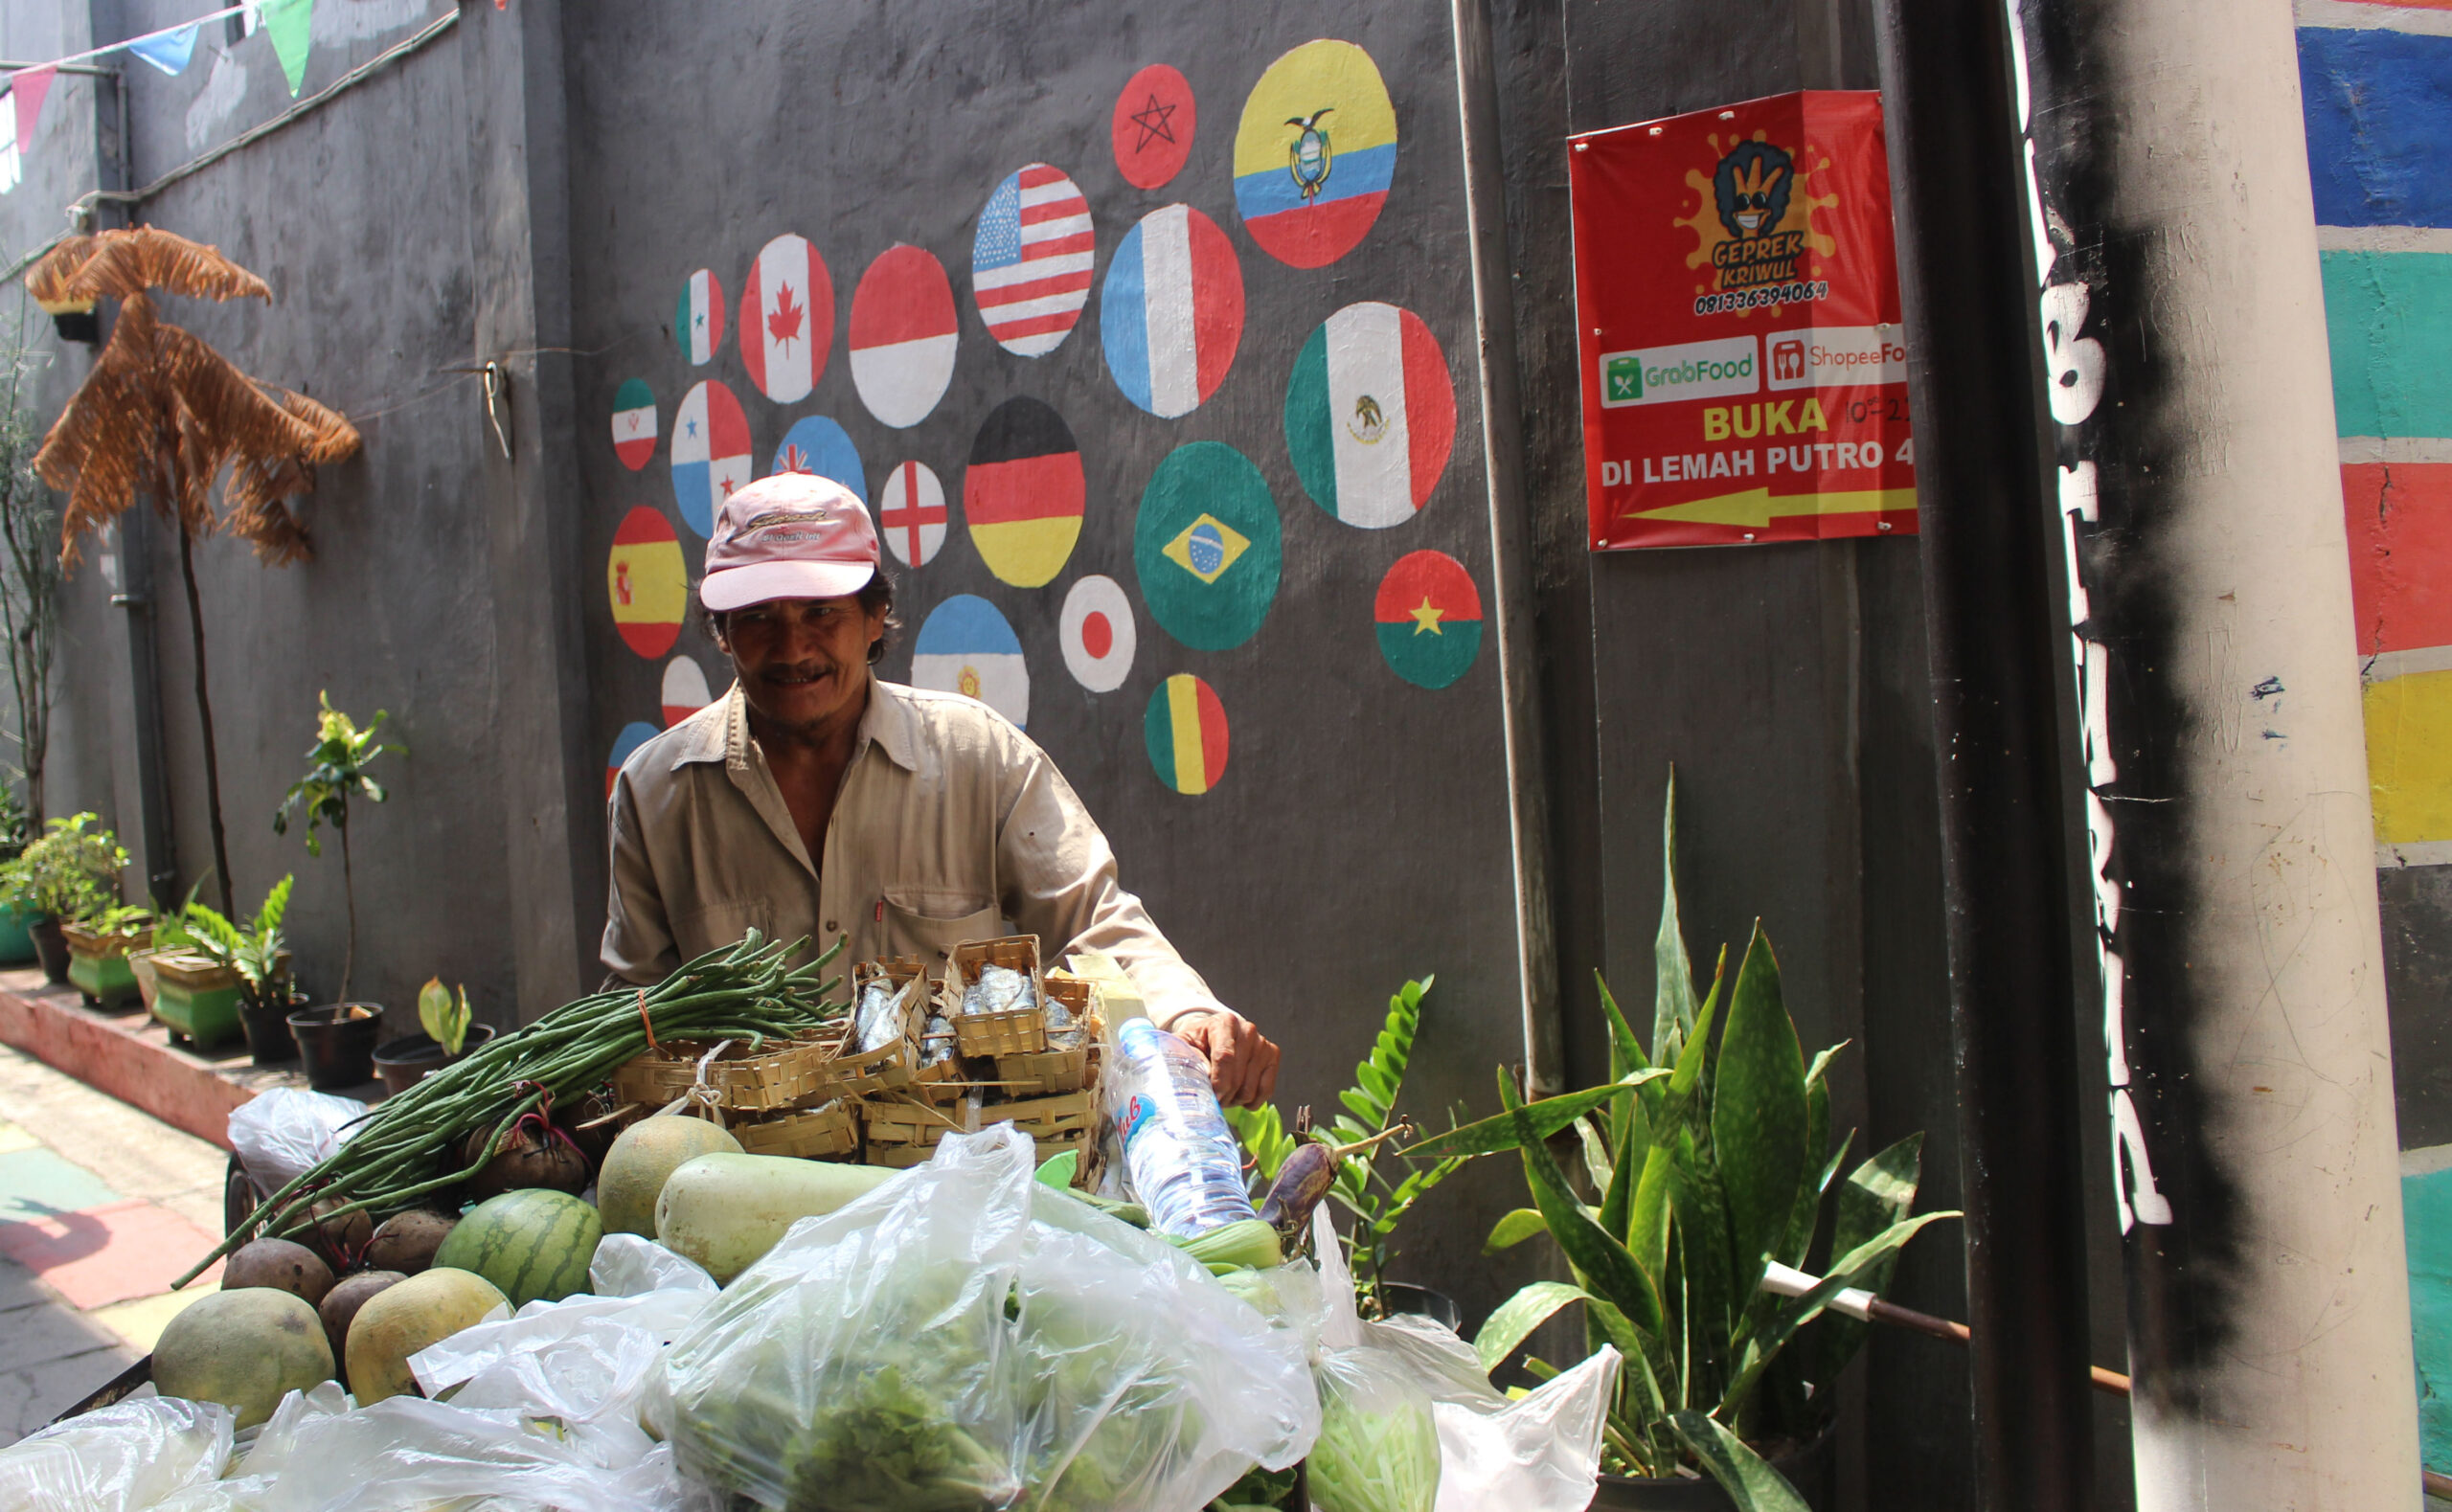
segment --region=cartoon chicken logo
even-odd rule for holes
[[[1745,141],[1720,160],[1713,178],[1713,189],[1719,218],[1732,236],[1750,238],[1779,225],[1786,214],[1794,180],[1793,161],[1787,150],[1763,141]]]

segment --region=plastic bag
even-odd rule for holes
[[[235,1413],[223,1405],[146,1396],[119,1403],[52,1426],[0,1451],[0,1506],[14,1512],[146,1512],[184,1488],[209,1483],[220,1475],[232,1452]]]
[[[1033,1146],[1009,1124],[945,1140],[935,1158],[831,1215],[797,1222],[776,1248],[738,1278],[667,1353],[654,1410],[685,1475],[773,1508],[860,1508],[868,1512],[1027,1504],[1043,1512],[1192,1512],[1225,1489],[1255,1462],[1282,1469],[1310,1449],[1319,1415],[1300,1336],[1264,1319],[1177,1249],[1033,1180]]]
[[[488,1512],[673,1512],[683,1497],[667,1451],[658,1448],[629,1466],[609,1469],[590,1458],[584,1444],[557,1434],[552,1425],[532,1425],[517,1410],[474,1409],[400,1395],[364,1409],[305,1423],[282,1473],[261,1499],[239,1503],[249,1512],[423,1512],[455,1505],[458,1499],[484,1499]]]
[[[712,1296],[718,1287],[702,1267],[653,1240],[628,1233],[603,1234],[590,1263],[590,1283],[597,1297],[624,1298],[658,1290],[688,1290]]]
[[[347,1137],[343,1126],[368,1113],[367,1105],[350,1097],[294,1088],[270,1088],[229,1114],[228,1138],[246,1173],[263,1196],[277,1192],[296,1177],[334,1153]]]
[[[307,1423],[352,1410],[352,1401],[338,1381],[326,1381],[306,1393],[294,1389],[286,1393],[268,1420],[239,1436],[252,1442],[242,1445],[238,1462],[225,1479],[185,1489],[158,1504],[153,1512],[260,1512],[294,1450],[298,1433]]]
[[[1319,1512],[1435,1512],[1442,1489],[1442,1442],[1430,1397],[1398,1359],[1383,1349],[1365,1347],[1324,1350],[1313,1368],[1323,1415],[1322,1430],[1309,1457],[1309,1494]]]

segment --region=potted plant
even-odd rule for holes
[[[1909,1215],[1919,1172],[1920,1134],[1906,1138],[1839,1177],[1852,1135],[1831,1141],[1826,1072],[1839,1046],[1805,1061],[1770,945],[1758,923],[1733,983],[1725,980],[1726,950],[1699,1004],[1678,922],[1673,878],[1673,784],[1666,898],[1656,950],[1658,991],[1650,1045],[1639,1040],[1601,983],[1611,1040],[1611,1081],[1600,1087],[1527,1103],[1504,1069],[1498,1077],[1502,1113],[1414,1146],[1415,1157],[1468,1158],[1511,1150],[1521,1156],[1533,1206],[1506,1214],[1488,1240],[1496,1250],[1546,1232],[1566,1255],[1576,1280],[1532,1282],[1491,1314],[1474,1343],[1484,1367],[1496,1369],[1553,1314],[1580,1303],[1589,1340],[1615,1344],[1625,1362],[1605,1425],[1602,1482],[1595,1508],[1737,1508],[1743,1512],[1809,1512],[1829,1497],[1801,1495],[1795,1479],[1828,1483],[1836,1404],[1829,1386],[1862,1343],[1864,1324],[1822,1310],[1842,1288],[1882,1289],[1899,1250],[1922,1226],[1956,1213]],[[1772,1262],[1802,1269],[1825,1252],[1824,1280],[1791,1299],[1761,1290]],[[1578,1194],[1549,1143],[1573,1133],[1595,1203]],[[1554,1373],[1542,1361],[1526,1360],[1534,1375]]]
[[[0,892],[0,965],[21,965],[37,959],[31,930],[37,910],[30,899]],[[29,840],[27,809],[13,791],[0,787],[0,873],[22,854]]]
[[[140,905],[102,904],[61,923],[61,935],[70,956],[68,981],[79,988],[87,1005],[115,1009],[141,996],[141,989],[128,959],[131,953],[148,947],[153,926],[152,911]]]
[[[295,879],[285,875],[270,891],[256,914],[240,925],[193,899],[157,932],[157,939],[174,936],[178,950],[156,955],[151,964],[160,982],[154,1012],[169,1027],[201,1045],[216,1044],[242,1033],[257,1066],[278,1065],[298,1057],[285,1017],[295,1005],[291,958],[282,927]]]
[[[303,807],[306,817],[305,840],[311,856],[321,857],[319,826],[329,824],[340,836],[347,922],[345,956],[338,996],[341,1005],[348,1005],[353,967],[355,918],[349,823],[351,799],[355,796],[379,804],[387,798],[386,790],[366,773],[374,758],[385,753],[406,755],[404,747],[377,742],[376,733],[388,716],[383,710],[361,731],[346,713],[331,708],[328,693],[321,693],[317,741],[306,754],[311,765],[306,775],[291,785],[272,822],[276,833],[285,833],[291,809]]]
[[[400,1036],[377,1048],[373,1062],[389,1094],[395,1096],[425,1076],[484,1046],[495,1032],[488,1026],[473,1025],[464,984],[454,993],[434,978],[421,988],[417,1004],[423,1032]]]
[[[119,873],[129,858],[109,831],[93,827],[99,824],[98,815],[85,811],[70,818],[50,820],[43,835],[28,844],[20,855],[0,868],[0,888],[20,907],[30,905],[36,914],[30,930],[48,980],[56,984],[68,982],[70,959],[61,927],[63,921],[93,914],[113,905]]]

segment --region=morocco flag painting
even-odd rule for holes
[[[1383,657],[1399,677],[1419,687],[1435,689],[1455,684],[1473,664],[1481,641],[1483,611],[1478,593],[1468,574],[1454,558],[1435,551],[1419,551],[1401,557],[1383,578],[1374,601],[1376,635]]]
[[[1456,434],[1457,409],[1446,361],[1436,338],[1418,315],[1387,304],[1364,303],[1339,309],[1309,336],[1298,356],[1284,404],[1284,432],[1293,464],[1306,491],[1319,508],[1347,524],[1374,530],[1403,523],[1425,504],[1446,465]]]
[[[749,270],[740,301],[740,351],[752,382],[772,401],[789,404],[806,396],[823,372],[830,348],[835,296],[827,267],[814,247],[800,236],[788,234],[774,238],[762,248]]]
[[[998,579],[1017,587],[1034,588],[1052,581],[1067,562],[1080,532],[1085,503],[1085,480],[1078,448],[1061,417],[1042,400],[1016,396],[992,411],[976,437],[964,480],[963,508],[970,535],[984,562]]]

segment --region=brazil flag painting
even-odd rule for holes
[[[1153,618],[1170,635],[1192,649],[1215,651],[1240,645],[1258,631],[1276,596],[1282,568],[1282,529],[1273,497],[1259,468],[1241,453],[1221,441],[1193,441],[1172,451],[1158,464],[1143,495],[1135,527],[1134,568]]]
[[[1226,715],[1215,690],[1202,678],[1180,672],[1166,679],[1153,693],[1145,714],[1145,739],[1152,767],[1162,782],[1174,791],[1191,797],[1205,794],[1216,786],[1227,764],[1229,740]]]
[[[1374,602],[1379,649],[1392,669],[1405,681],[1429,689],[1444,688],[1457,681],[1471,667],[1481,641],[1483,609],[1470,575],[1454,558],[1436,551],[1418,551],[1399,558],[1383,578]]]

